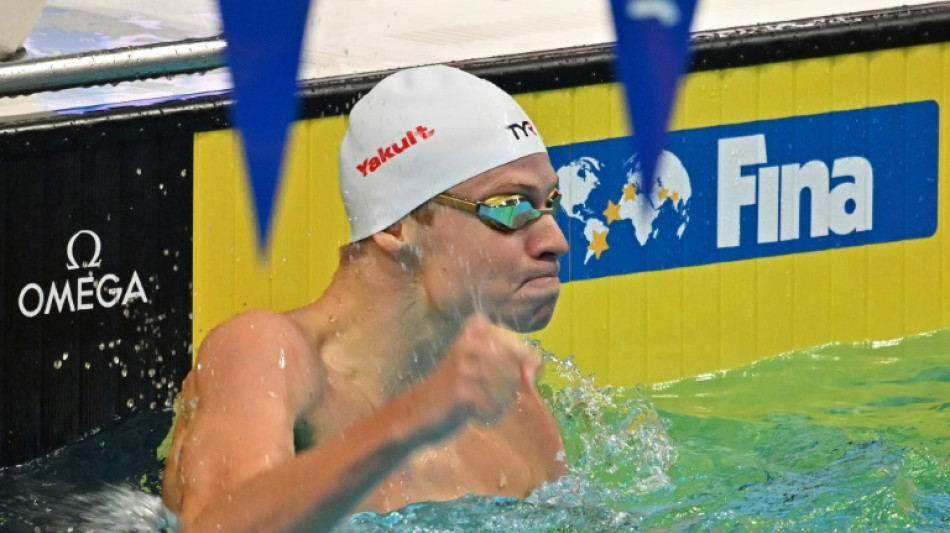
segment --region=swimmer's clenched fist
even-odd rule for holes
[[[536,375],[541,364],[541,359],[538,353],[513,333],[493,325],[483,315],[475,315],[467,320],[442,361],[418,388],[422,405],[442,410],[441,417],[443,422],[439,430],[446,433],[453,431],[468,419],[489,425],[497,421],[511,406],[524,386],[534,387]]]

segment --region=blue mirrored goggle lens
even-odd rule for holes
[[[490,198],[479,204],[477,214],[480,218],[493,227],[504,229],[515,230],[523,227],[529,222],[546,214],[555,215],[560,205],[561,197],[560,192],[555,190],[547,203],[547,207],[540,209],[534,208],[529,199],[520,195],[515,195],[498,198]]]

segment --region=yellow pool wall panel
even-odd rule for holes
[[[282,181],[279,191],[269,247],[262,258],[258,247],[251,201],[239,152],[240,143],[232,130],[223,130],[200,133],[195,138],[194,243],[194,338],[196,347],[212,327],[240,311],[260,307],[285,311],[318,297],[328,284],[337,264],[338,248],[347,241],[348,229],[336,181],[337,150],[345,128],[345,116],[297,123],[292,128]]]
[[[732,368],[769,356],[828,343],[893,338],[950,327],[950,245],[945,227],[950,200],[946,186],[947,149],[939,142],[938,221],[936,234],[926,238],[566,282],[553,322],[536,336],[558,356],[570,356],[600,384],[622,386],[665,381]],[[345,116],[304,120],[294,125],[267,262],[257,257],[251,210],[236,136],[230,131],[201,132],[195,138],[194,335],[196,345],[213,325],[244,309],[257,306],[283,310],[317,299],[329,281],[348,232],[336,180],[338,147],[345,130]],[[683,80],[669,129],[691,129],[931,100],[940,106],[939,136],[948,132],[948,44],[931,45],[694,73]],[[619,84],[599,84],[517,95],[550,147],[631,135]]]

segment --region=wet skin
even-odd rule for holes
[[[471,214],[435,205],[429,221],[409,217],[368,239],[358,252],[344,257],[331,285],[318,301],[284,314],[256,310],[234,317],[211,332],[199,351],[197,363],[185,382],[176,432],[164,478],[163,498],[190,531],[292,530],[301,527],[320,529],[355,510],[387,511],[412,501],[452,499],[471,492],[523,497],[542,482],[560,477],[567,469],[559,457],[563,447],[556,422],[537,396],[535,381],[541,358],[510,331],[533,331],[549,323],[558,294],[557,261],[568,246],[553,217],[545,216],[516,231],[503,233],[489,228]],[[498,194],[524,193],[540,208],[558,182],[545,153],[492,170],[450,189],[450,193],[477,201]]]

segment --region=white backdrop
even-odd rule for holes
[[[611,42],[613,35],[607,0],[319,0],[310,17],[299,78],[312,79],[431,63],[471,59]],[[219,35],[220,29],[216,0],[49,0],[25,46],[31,58]],[[226,70],[201,75],[125,83],[114,86],[75,89],[16,98],[0,98],[0,121],[32,113],[226,90],[231,86]],[[705,32],[744,26],[816,18],[909,5],[922,5],[934,2],[915,0],[700,0],[692,31]]]

